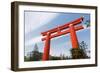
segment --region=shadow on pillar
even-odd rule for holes
[[[72,48],[71,52],[72,56],[72,59],[83,59],[87,58],[87,56],[83,49],[76,48]]]

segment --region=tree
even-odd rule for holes
[[[34,50],[32,51],[38,52],[38,45],[36,43],[34,46]]]
[[[82,41],[79,46],[80,46],[80,49],[82,49],[86,50],[88,45],[83,41]]]
[[[84,54],[85,54],[85,58],[88,58],[87,53],[88,53],[87,48],[88,50],[88,44],[87,46],[86,42],[82,41],[79,45],[80,49],[83,50]],[[90,54],[90,51],[89,52]]]
[[[64,58],[64,54],[61,53],[60,56],[61,60],[65,59]]]
[[[34,46],[34,50],[32,52],[32,60],[35,61],[39,61],[40,59],[40,54],[38,50],[38,45],[36,43]]]
[[[41,58],[41,54],[38,49],[38,45],[36,44],[35,44],[33,49],[34,50],[28,53],[29,57],[29,61],[39,61]]]
[[[85,25],[87,26],[85,27],[90,27],[90,20],[86,20]]]
[[[79,44],[79,48],[73,48],[71,49],[72,59],[83,59],[88,58],[87,53],[87,51],[86,50],[88,45],[83,41]]]

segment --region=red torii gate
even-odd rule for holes
[[[41,33],[41,34],[46,37],[42,38],[42,41],[45,41],[44,50],[44,51],[43,55],[42,60],[46,61],[44,60],[49,60],[50,44],[50,39],[54,38],[55,37],[56,37],[70,33],[72,45],[72,48],[75,49],[79,48],[78,39],[77,38],[76,31],[83,29],[83,26],[81,25],[74,27],[76,25],[82,22],[83,21],[83,17],[81,17],[75,20],[65,24],[61,26],[55,28]],[[65,30],[66,28],[67,30]],[[69,28],[70,29],[68,29],[68,28]]]

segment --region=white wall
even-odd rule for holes
[[[11,6],[10,5],[11,2],[15,0],[0,0],[0,73],[14,73],[14,72],[10,70],[10,62],[11,56],[10,58],[11,50],[11,45],[10,47],[11,43],[11,37],[10,39],[11,35],[10,37],[11,33],[11,29],[10,31],[11,27],[11,22],[9,21],[11,21],[10,17],[11,19],[11,14],[10,10]],[[46,70],[34,71],[34,73],[42,73],[40,72],[47,73],[52,73],[57,72],[61,73],[59,72],[66,73],[99,73],[100,71],[100,56],[99,59],[99,66],[97,67],[79,68],[67,69],[60,69],[50,70]],[[98,0],[18,0],[21,1],[32,1],[36,2],[36,1],[38,2],[53,3],[72,4],[86,5],[90,5],[97,6],[99,7],[99,12],[97,13],[100,13],[100,5],[99,6],[100,1]],[[26,71],[25,73],[33,73],[33,71]],[[98,51],[99,51],[98,55],[100,55],[100,47],[99,45]],[[99,19],[98,22],[99,20],[98,27],[100,27],[99,23],[100,23]],[[98,37],[100,37],[100,33],[98,35]],[[99,41],[100,44],[100,39],[98,39]],[[100,16],[100,14],[97,15]],[[100,19],[100,17],[97,18]],[[98,30],[99,31],[100,31],[100,29]],[[21,72],[23,73],[25,72]]]

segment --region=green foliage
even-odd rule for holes
[[[90,27],[90,20],[86,20],[85,25],[87,26],[85,27]]]
[[[87,51],[85,51],[89,48],[87,47],[88,45],[83,41],[79,44],[79,48],[72,48],[71,52],[72,54],[72,59],[82,59],[89,58],[87,55]]]

